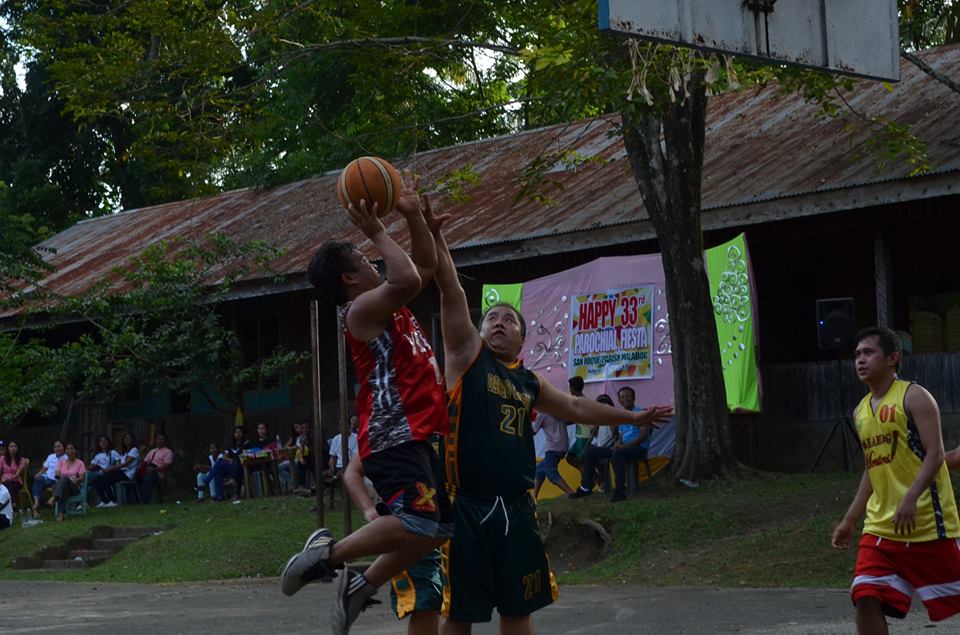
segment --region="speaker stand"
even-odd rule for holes
[[[842,470],[851,472],[855,470],[856,457],[860,447],[859,437],[849,416],[841,415],[834,423],[828,435],[821,445],[814,461],[809,470],[810,474],[815,471],[834,436],[839,430],[843,454]],[[837,364],[837,375],[841,413],[843,412],[845,397],[842,378],[842,366],[840,354],[838,351]]]

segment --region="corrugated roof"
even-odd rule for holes
[[[442,206],[454,215],[446,229],[453,250],[526,240],[636,222],[647,218],[620,140],[613,130],[613,115],[430,151],[395,163],[400,168],[414,167],[429,182],[469,165],[480,180],[468,202]],[[156,241],[182,235],[199,236],[216,230],[241,241],[261,239],[288,251],[274,266],[275,271],[290,274],[303,272],[314,250],[324,241],[333,238],[361,241],[361,235],[351,227],[335,195],[336,172],[267,190],[238,190],[203,199],[164,204],[81,222],[42,244],[56,251],[48,260],[58,268],[44,283],[55,292],[77,295]],[[878,172],[875,159],[858,151],[869,132],[843,132],[841,122],[818,118],[819,110],[795,95],[780,95],[774,86],[710,98],[702,195],[705,214],[725,208],[900,179],[908,183],[910,167],[894,160],[884,172]],[[913,132],[925,142],[935,172],[946,173],[960,169],[960,97],[907,62],[903,63],[902,81],[891,89],[878,82],[858,81],[850,105],[866,117],[880,116],[910,125]],[[515,205],[517,170],[542,153],[570,150],[604,159],[570,170],[556,169],[548,175],[564,187],[547,193],[556,201],[548,206],[526,199]],[[922,56],[931,66],[950,77],[960,77],[960,45],[929,51]],[[388,223],[388,230],[406,244],[399,216]]]

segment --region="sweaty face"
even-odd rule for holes
[[[877,336],[868,336],[858,343],[855,353],[855,364],[858,377],[862,382],[869,384],[875,381],[888,377],[891,372],[895,372],[896,364],[898,360],[898,353],[893,353],[889,356],[885,355],[881,347]]]
[[[523,344],[523,339],[521,335],[521,325],[515,311],[505,306],[492,308],[487,312],[481,325],[480,336],[498,358],[512,361],[516,359]]]

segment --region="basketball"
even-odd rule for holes
[[[399,171],[386,160],[375,157],[361,157],[350,162],[343,170],[338,180],[337,191],[340,200],[345,209],[351,204],[359,209],[361,199],[365,201],[369,210],[375,202],[378,206],[378,215],[383,217],[392,211],[400,197],[402,184]]]

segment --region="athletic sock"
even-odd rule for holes
[[[349,581],[348,587],[346,595],[348,598],[353,595],[365,586],[369,584],[363,574],[358,574]]]

